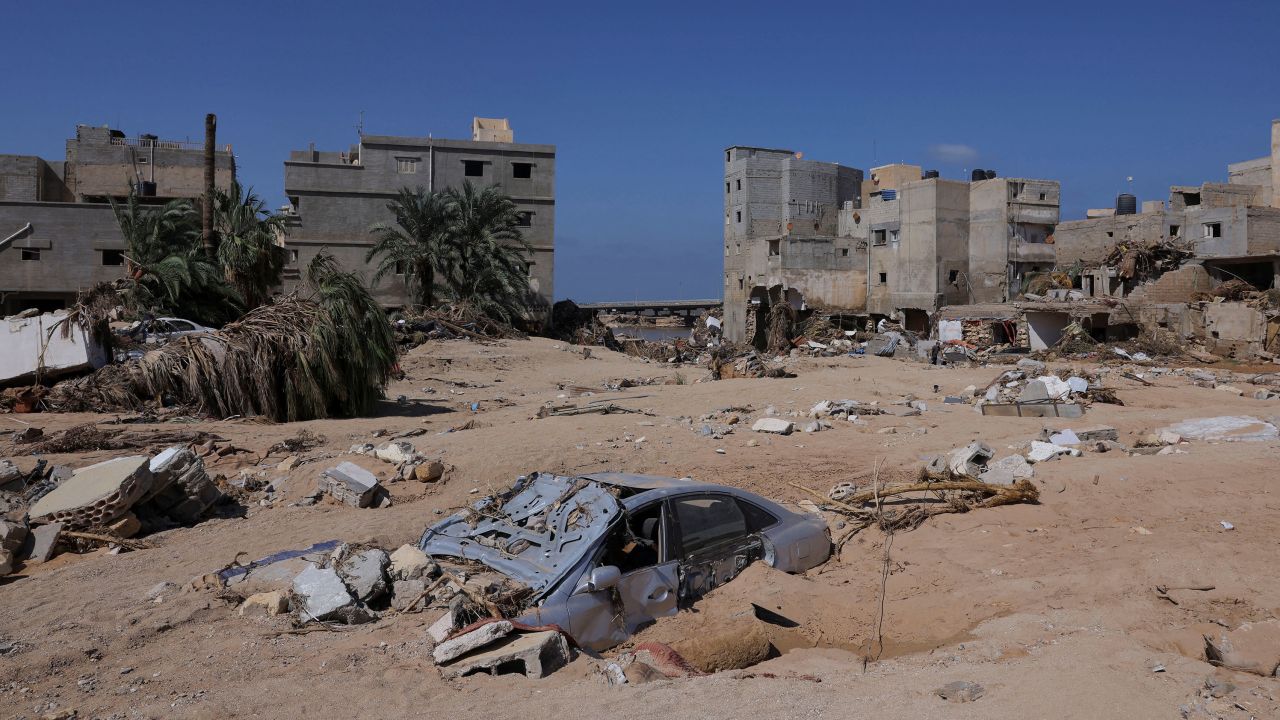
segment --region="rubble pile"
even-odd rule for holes
[[[603,346],[613,350],[622,350],[611,329],[598,319],[594,311],[582,309],[571,300],[561,300],[553,305],[552,309],[549,336],[575,345],[596,346]]]
[[[1141,281],[1156,277],[1166,272],[1177,269],[1186,261],[1195,255],[1193,248],[1174,240],[1152,240],[1144,242],[1121,241],[1114,245],[1103,262],[1104,265],[1117,268],[1121,278]]]

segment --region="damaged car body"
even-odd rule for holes
[[[600,651],[621,643],[648,622],[674,613],[731,579],[757,559],[785,572],[802,572],[826,561],[832,548],[824,521],[813,515],[796,513],[746,491],[719,485],[663,477],[605,472],[574,477],[537,473],[519,478],[510,491],[486,498],[427,529],[420,542],[421,549],[438,561],[460,560],[480,563],[528,589],[527,601],[514,619],[534,625],[559,625],[583,647]]]

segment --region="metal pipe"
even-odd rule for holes
[[[2,241],[0,241],[0,250],[4,250],[15,240],[20,236],[32,230],[32,225],[29,221],[25,226],[9,236]]]

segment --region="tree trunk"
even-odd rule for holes
[[[433,308],[434,292],[434,269],[428,264],[422,277],[423,286],[422,293],[422,297],[427,308]]]
[[[207,257],[212,261],[216,259],[216,240],[213,230],[215,174],[216,114],[208,113],[205,120],[204,167],[204,196],[202,206],[202,242]]]

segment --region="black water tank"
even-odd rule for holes
[[[986,171],[982,169],[974,169],[971,173],[971,181],[981,181],[986,179]]]
[[[923,173],[923,179],[934,179],[940,177],[939,171],[935,170],[928,170]]]
[[[995,179],[997,176],[997,172],[994,170],[985,170],[985,179]]]
[[[1116,215],[1132,215],[1137,213],[1137,201],[1134,195],[1126,193],[1118,194],[1116,202]]]

